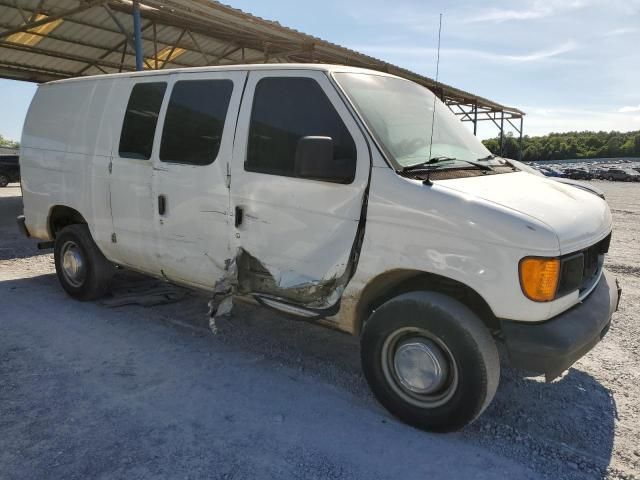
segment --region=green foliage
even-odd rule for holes
[[[13,141],[4,137],[0,134],[0,147],[13,148],[19,148],[20,145],[19,142]]]
[[[583,132],[551,133],[544,136],[532,137],[525,135],[523,139],[523,154],[522,159],[526,161],[547,160],[578,159],[623,157],[640,157],[640,131],[623,133],[615,131],[603,132],[581,131]],[[514,137],[512,133],[507,133],[504,138],[504,144],[503,157],[518,159],[518,139]],[[499,154],[500,146],[499,138],[483,140],[484,145],[493,153]]]

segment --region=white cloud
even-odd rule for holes
[[[622,107],[619,109],[618,110],[619,113],[623,113],[640,112],[640,104],[636,106],[626,106]]]
[[[549,49],[541,50],[522,55],[499,55],[497,56],[499,60],[507,60],[519,62],[524,62],[535,61],[552,57],[572,51],[578,48],[578,44],[572,41],[570,41]]]
[[[640,30],[637,28],[623,27],[625,28],[619,28],[612,30],[609,31],[602,34],[603,37],[608,37],[624,35],[637,32]]]
[[[472,57],[487,61],[520,63],[533,62],[539,61],[551,58],[577,49],[579,46],[575,41],[569,41],[554,47],[522,54],[505,54],[487,51],[471,49],[449,48],[445,48],[441,50],[441,56],[458,55]],[[422,56],[431,56],[435,55],[436,49],[429,47],[413,47],[374,45],[359,45],[352,48],[373,55],[395,55]]]
[[[536,19],[550,16],[560,10],[570,10],[580,8],[585,5],[585,1],[579,0],[568,1],[554,0],[538,0],[521,9],[514,9],[492,8],[478,13],[463,20],[463,23],[474,23],[487,22],[500,23],[508,21],[512,21]]]
[[[552,8],[544,7],[539,9],[535,8],[527,10],[515,10],[495,9],[491,9],[468,18],[463,22],[466,23],[491,22],[500,23],[513,20],[523,20],[541,18],[551,14]]]

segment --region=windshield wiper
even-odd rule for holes
[[[498,157],[498,156],[494,154],[490,154],[486,156],[481,158],[478,158],[477,161],[486,161],[494,159]]]
[[[461,159],[453,157],[443,156],[431,157],[428,161],[427,161],[416,164],[403,168],[403,172],[413,171],[420,170],[431,171],[437,169],[439,164],[442,162],[464,162],[475,166],[482,170],[486,171],[490,171],[493,169],[488,165],[484,164],[474,161]]]
[[[403,168],[403,171],[408,171],[424,169],[428,169],[432,165],[438,164],[438,163],[446,161],[454,161],[457,159],[453,157],[441,156],[437,156],[429,159],[428,161],[420,162],[416,164],[408,166]]]

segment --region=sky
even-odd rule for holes
[[[443,14],[439,79],[443,82],[526,112],[524,123],[525,135],[541,135],[553,131],[592,130],[640,130],[640,0],[489,0],[485,1],[351,0],[327,0],[308,2],[297,0],[225,0],[228,4],[253,14],[387,61],[433,78],[436,72],[436,54],[439,13]],[[33,84],[0,79],[0,135],[19,140],[25,114],[35,89]],[[489,122],[484,122],[478,133],[483,138],[496,136],[498,132]]]

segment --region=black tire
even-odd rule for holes
[[[464,305],[452,298],[436,292],[418,291],[399,295],[387,301],[374,312],[364,326],[361,338],[361,358],[364,374],[376,398],[393,414],[404,422],[421,429],[438,432],[456,431],[475,420],[490,403],[494,396],[499,382],[500,372],[499,354],[495,343],[488,330],[479,318]],[[414,338],[425,338],[439,349],[449,363],[448,372],[440,390],[429,395],[412,393],[403,386],[389,353],[404,342],[412,342]],[[406,335],[394,341],[398,335]],[[400,340],[409,336],[410,340]]]
[[[3,174],[0,174],[0,188],[3,188],[8,186],[9,182],[9,177]]]
[[[102,297],[108,291],[110,282],[115,268],[103,255],[93,240],[87,226],[83,224],[75,224],[63,228],[56,236],[54,248],[54,256],[56,272],[60,283],[65,291],[74,298],[83,301],[96,299]],[[81,260],[83,267],[77,270],[83,274],[72,275],[66,272],[70,269],[63,266],[65,253],[71,249]]]

